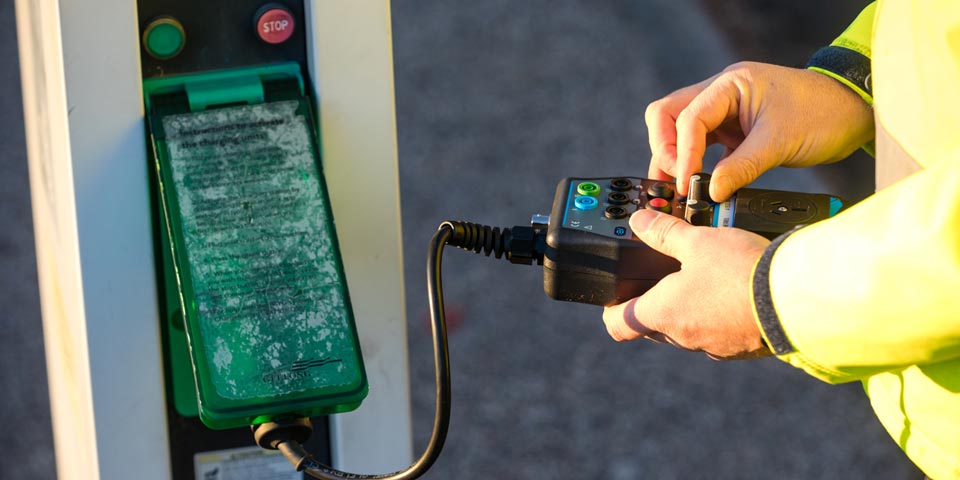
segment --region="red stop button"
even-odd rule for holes
[[[279,44],[288,40],[293,34],[295,27],[295,20],[291,12],[284,8],[277,6],[262,10],[256,20],[256,31],[260,39],[269,44]]]

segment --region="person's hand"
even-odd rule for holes
[[[753,312],[750,280],[753,270],[769,241],[761,236],[741,229],[701,227],[693,226],[676,217],[646,209],[635,212],[630,220],[631,228],[639,239],[654,249],[681,261],[681,270],[665,277],[643,295],[620,305],[605,308],[602,318],[612,339],[622,341],[644,338],[667,343],[688,350],[705,352],[713,359],[734,359],[753,358],[772,354],[765,346]]]
[[[650,178],[669,181],[676,176],[679,192],[686,192],[690,175],[702,170],[702,159],[707,145],[719,143],[726,147],[723,158],[712,172],[710,195],[714,201],[724,201],[738,189],[749,184],[764,172],[777,166],[804,167],[841,160],[874,137],[872,108],[853,91],[835,80],[817,72],[758,63],[744,62],[732,65],[716,76],[672,93],[648,106],[645,116],[652,156],[649,172]]]

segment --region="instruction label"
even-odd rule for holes
[[[285,101],[166,116],[162,119],[184,243],[201,331],[203,352],[217,393],[227,399],[244,399],[268,397],[316,388],[328,389],[356,383],[359,368],[334,241],[333,223],[328,215],[311,131],[299,101]]]
[[[194,454],[194,461],[195,479],[200,480],[304,480],[303,472],[298,472],[278,451],[269,451],[255,446]]]

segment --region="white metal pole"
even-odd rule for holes
[[[412,446],[400,224],[400,205],[394,94],[390,2],[386,0],[313,0],[307,2],[308,56],[311,62],[311,74],[318,97],[325,173],[336,222],[370,387],[369,395],[357,411],[331,417],[331,441],[334,467],[349,471],[378,473],[404,468],[411,462]],[[362,193],[364,202],[352,200]]]
[[[170,477],[154,270],[140,76],[138,29],[135,2],[124,0],[17,0],[17,7],[25,118],[44,331],[58,473],[62,479],[122,478],[161,479]]]

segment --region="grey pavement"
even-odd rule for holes
[[[922,478],[878,424],[859,385],[827,386],[774,359],[722,363],[648,342],[618,344],[607,338],[597,307],[554,302],[543,295],[541,270],[452,250],[445,257],[445,290],[450,319],[454,391],[451,429],[443,455],[426,479],[579,479]],[[509,1],[393,0],[393,15],[406,283],[416,449],[426,444],[433,408],[433,369],[426,315],[424,268],[427,241],[440,221],[453,218],[506,227],[527,222],[531,213],[548,212],[556,182],[564,176],[643,175],[648,157],[643,114],[646,104],[672,90],[710,75],[735,59],[724,39],[693,0]],[[4,345],[0,353],[0,420],[20,434],[0,436],[4,461],[0,479],[52,478],[53,472],[32,239],[11,2],[0,0],[0,83],[7,93],[0,98],[0,244]],[[822,173],[779,172],[763,179],[764,185],[788,188],[818,188]]]

